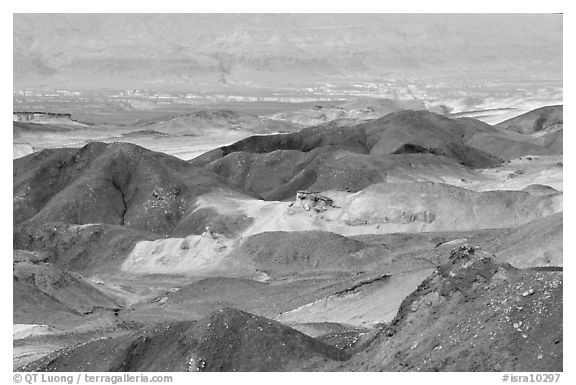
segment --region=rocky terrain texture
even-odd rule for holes
[[[136,334],[91,342],[71,350],[65,350],[27,366],[23,369],[38,371],[64,371],[72,369],[84,371],[270,371],[311,369],[318,368],[327,362],[344,360],[348,358],[346,353],[337,348],[307,336],[302,333],[271,320],[233,309],[220,309],[208,317],[195,321],[161,324],[144,330]]]
[[[369,346],[342,365],[342,369],[366,370],[419,371],[537,371],[543,370],[562,371],[563,336],[562,331],[562,270],[517,269],[508,264],[496,264],[490,255],[464,244],[453,251],[447,263],[438,267],[435,272],[420,284],[418,288],[403,301],[394,320],[384,328]]]
[[[452,118],[423,110],[393,111],[381,117],[310,126],[294,132],[250,136],[186,160],[126,142],[92,142],[81,147],[46,149],[13,160],[13,245],[14,369],[37,371],[321,371],[329,370],[442,371],[562,371],[563,350],[562,243],[563,221],[562,106],[550,106],[493,126],[471,118]],[[139,135],[163,136],[203,127],[200,136],[219,118],[252,128],[267,126],[268,120],[218,111],[141,121]]]

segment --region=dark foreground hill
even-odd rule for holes
[[[442,264],[409,295],[403,300],[395,317],[390,323],[380,325],[372,336],[347,353],[272,320],[234,309],[225,308],[197,321],[158,323],[119,337],[104,338],[58,351],[21,368],[27,371],[287,371],[291,370],[314,371],[338,370],[361,371],[561,371],[563,354],[562,317],[562,271],[558,269],[517,269],[508,264],[496,263],[490,255],[466,244],[453,250],[447,262]]]
[[[63,350],[25,366],[22,370],[31,371],[224,371],[273,371],[312,370],[320,368],[328,362],[347,359],[347,354],[337,348],[307,336],[291,328],[271,320],[227,307],[201,320],[159,324],[145,329],[135,334],[112,338],[105,338],[76,347]]]
[[[442,265],[411,294],[403,302],[395,318],[365,350],[357,354],[338,368],[342,370],[428,371],[562,371],[563,344],[562,323],[563,314],[562,271],[528,270],[518,270],[507,264],[498,264],[487,254],[465,245],[453,251],[447,264]]]
[[[197,196],[218,189],[230,190],[221,177],[208,170],[194,166],[177,158],[147,150],[135,145],[124,143],[105,144],[101,143],[91,143],[79,149],[63,149],[45,150],[14,160],[13,212],[15,226],[27,222],[37,223],[58,222],[77,224],[100,223],[124,226],[135,229],[163,234],[167,234],[173,229]]]
[[[453,370],[562,370],[562,193],[548,186],[539,173],[562,169],[559,156],[541,162],[530,158],[491,170],[476,170],[500,164],[499,150],[507,156],[561,144],[554,129],[538,134],[509,133],[470,119],[453,120],[426,112],[405,111],[346,128],[337,124],[307,129],[295,134],[255,137],[218,149],[190,163],[129,144],[92,143],[82,148],[42,151],[14,161],[14,248],[27,250],[15,254],[13,276],[14,321],[31,335],[18,338],[22,356],[31,352],[25,363],[50,353],[24,370],[124,371]],[[358,338],[346,352],[322,342],[339,338],[315,339],[261,316],[282,320],[308,331],[313,323],[336,323],[336,329],[348,330],[346,324],[370,328],[369,332],[355,331],[349,337]],[[490,182],[519,178],[529,179],[536,174],[538,181],[512,184]],[[60,344],[47,347],[41,330],[58,330],[50,338]],[[481,135],[487,148],[479,152],[469,146]],[[293,199],[297,190],[313,190],[299,194],[294,203],[262,201]],[[480,245],[496,257],[467,246],[453,248],[467,243]]]

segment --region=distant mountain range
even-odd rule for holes
[[[13,20],[14,32],[13,37],[14,87],[120,88],[145,86],[182,88],[187,87],[284,87],[329,82],[387,79],[398,77],[495,78],[530,78],[562,80],[562,16],[549,14],[470,14],[466,15],[422,14],[15,14]]]

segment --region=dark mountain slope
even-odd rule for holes
[[[357,191],[371,184],[385,182],[389,174],[401,174],[394,168],[401,167],[412,168],[424,167],[428,164],[439,166],[431,173],[435,179],[443,175],[462,179],[471,175],[473,171],[465,168],[485,168],[499,165],[501,160],[480,150],[467,146],[464,141],[470,137],[480,123],[468,120],[458,121],[425,111],[402,111],[368,122],[349,127],[327,126],[310,127],[293,134],[255,136],[244,139],[231,145],[218,148],[190,161],[194,165],[208,167],[216,173],[223,176],[230,185],[269,200],[281,200],[290,198],[300,189],[331,189]],[[416,174],[424,176],[425,172],[410,169],[406,174]]]
[[[518,132],[523,134],[554,130],[562,128],[563,124],[563,105],[556,105],[554,106],[548,106],[539,108],[497,124],[496,127],[507,130]]]
[[[91,143],[79,149],[63,149],[47,150],[14,160],[14,199],[13,208],[15,226],[26,221],[37,223],[60,222],[75,224],[100,223],[123,225],[135,229],[167,235],[177,224],[187,207],[193,203],[196,197],[215,189],[229,189],[221,177],[205,169],[193,166],[177,158],[147,150],[135,145],[124,143],[105,144],[101,143]]]
[[[99,309],[114,310],[120,308],[117,303],[90,284],[80,275],[68,272],[52,264],[43,262],[46,257],[36,253],[15,250],[14,254],[13,275],[13,324],[38,324],[56,326],[70,325],[70,323],[79,322],[84,315],[89,314]]]
[[[28,371],[66,371],[70,370],[91,371],[281,371],[314,369],[327,362],[349,358],[342,350],[319,341],[272,320],[234,309],[227,308],[220,310],[201,320],[159,324],[145,329],[133,335],[99,340],[73,348],[63,350],[28,365],[22,369]]]
[[[326,231],[302,231],[280,232],[262,232],[250,237],[243,243],[239,252],[245,254],[249,259],[259,270],[276,276],[295,274],[301,272],[307,273],[311,271],[338,271],[351,272],[363,269],[371,262],[378,260],[381,256],[367,254],[367,245],[359,241]]]
[[[33,286],[21,281],[13,276],[13,323],[59,325],[71,322],[76,322],[82,319],[82,315],[69,308],[50,296],[42,292]]]
[[[559,129],[559,130],[548,132],[543,135],[536,138],[532,140],[532,143],[542,146],[546,148],[550,154],[563,154],[563,129]]]
[[[500,123],[495,126],[490,130],[480,130],[466,140],[467,145],[506,160],[514,159],[528,155],[558,155],[563,153],[563,135],[562,106],[549,106],[536,109]]]
[[[405,144],[412,144],[425,148],[430,151],[450,145],[454,143],[465,146],[464,140],[470,136],[470,124],[456,121],[437,114],[425,111],[400,111],[375,120],[348,127],[329,127],[321,126],[305,128],[296,133],[281,135],[255,136],[244,139],[229,146],[225,146],[203,155],[190,162],[197,164],[206,164],[234,152],[267,153],[278,150],[295,150],[307,152],[316,148],[329,146],[338,149],[363,154],[373,154],[377,155],[392,154]],[[482,167],[488,164],[497,164],[498,160],[486,154],[482,161],[472,167]]]
[[[554,152],[542,146],[526,141],[522,141],[510,138],[508,138],[501,134],[482,134],[482,133],[473,136],[467,143],[470,146],[474,148],[499,157],[506,160],[516,159],[523,156],[530,155],[545,155]]]
[[[380,155],[360,154],[348,151],[336,150],[331,147],[322,147],[306,152],[291,150],[278,150],[268,153],[234,152],[210,164],[210,169],[223,177],[229,185],[267,200],[280,200],[293,199],[297,191],[302,190],[324,191],[331,190],[359,191],[373,184],[394,181],[442,181],[446,178],[473,179],[478,176],[475,172],[447,157],[429,153],[428,151],[407,145],[400,149],[398,154]],[[472,159],[476,153],[470,148],[462,156]],[[454,152],[462,150],[456,147],[447,150]]]
[[[45,253],[47,257],[46,261],[57,265],[68,270],[90,273],[116,271],[120,268],[125,256],[132,250],[136,242],[143,240],[152,240],[159,239],[159,235],[144,232],[117,225],[97,224],[84,226],[64,223],[37,223],[33,222],[20,225],[14,228],[13,245],[15,249],[24,249]]]
[[[42,263],[38,263],[20,262],[15,264],[13,270],[14,276],[18,281],[28,283],[35,287],[43,293],[52,297],[62,304],[75,311],[81,313],[88,313],[93,311],[95,307],[114,309],[118,307],[112,300],[108,298],[92,286],[84,281],[81,277],[62,270],[52,264]]]
[[[268,153],[234,152],[210,164],[209,169],[225,178],[228,184],[253,195],[261,196],[265,199],[282,199],[294,196],[298,190],[307,188],[317,179],[317,171],[327,159],[333,157],[334,150],[327,148],[320,148],[305,152],[294,150],[278,150]]]
[[[507,264],[496,264],[489,254],[462,245],[453,251],[448,262],[440,267],[404,300],[395,318],[365,350],[357,354],[341,366],[341,370],[428,371],[562,371],[562,271],[518,270]]]

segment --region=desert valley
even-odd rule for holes
[[[154,18],[138,24],[117,43],[80,33],[66,42],[72,47],[48,47],[48,37],[71,32],[53,21],[45,23],[44,35],[27,34],[36,18],[22,18],[15,26],[15,76],[21,86],[13,94],[13,368],[18,371],[518,371],[563,371],[563,115],[561,79],[538,75],[547,62],[525,63],[525,72],[495,79],[478,70],[463,84],[450,70],[434,78],[403,54],[386,63],[389,73],[369,72],[382,57],[373,52],[380,43],[367,32],[381,31],[375,22],[358,33],[353,16],[344,27],[328,18],[323,30],[311,28],[298,35],[287,25],[270,26],[266,18],[252,20],[250,28],[212,33],[213,46],[198,45],[192,68],[183,69],[187,47],[168,27],[156,29],[154,42],[135,37],[163,24]],[[344,54],[322,78],[312,79],[327,58],[303,59],[314,42],[337,47],[332,38],[354,46],[360,41],[368,45],[357,64]],[[397,52],[405,36],[426,36],[407,52],[420,54],[440,27],[423,29],[420,19],[406,22],[408,33],[395,32],[390,52]],[[154,67],[139,57],[123,58],[136,39],[141,44],[153,44],[158,55],[169,49],[173,62],[153,56]],[[126,83],[93,91],[103,72]],[[296,79],[291,85],[276,78],[269,66]],[[122,18],[104,25],[113,32],[125,24]],[[253,52],[260,43],[259,61],[241,50]],[[518,48],[507,60],[525,59]],[[194,32],[211,24],[200,18]],[[266,39],[258,27],[274,30]],[[215,46],[227,55],[207,54]],[[470,62],[486,60],[480,51]],[[190,73],[183,86],[180,71]],[[74,50],[78,60],[65,57]]]

